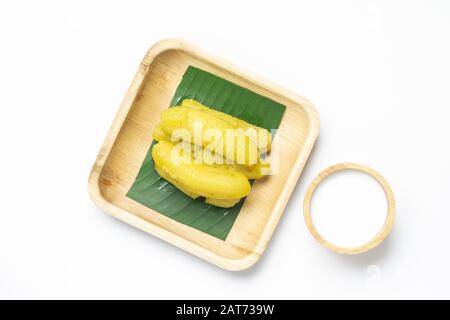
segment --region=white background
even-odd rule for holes
[[[0,121],[1,156],[0,209],[0,298],[385,298],[449,298],[450,186],[450,1],[444,1],[206,1],[163,1],[27,1],[2,1],[0,5]],[[320,137],[269,246],[261,261],[251,269],[236,274],[224,271],[102,213],[90,200],[87,193],[87,178],[101,144],[142,57],[151,44],[167,36],[183,38],[246,69],[312,100],[321,116]],[[301,209],[305,188],[317,173],[328,166],[341,161],[361,162],[376,168],[389,180],[397,198],[398,218],[392,234],[380,247],[364,255],[349,257],[331,253],[314,241],[305,227]]]

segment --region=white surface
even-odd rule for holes
[[[210,1],[168,1],[117,2],[107,1],[0,2],[0,137],[3,149],[1,160],[0,261],[0,298],[449,298],[450,186],[450,93],[450,1],[273,1],[228,1],[220,5]],[[321,114],[321,132],[315,149],[290,201],[265,255],[253,269],[238,273],[226,272],[100,212],[89,199],[86,190],[88,174],[101,144],[138,65],[148,46],[165,37],[180,37],[312,100]],[[302,201],[306,187],[316,174],[327,166],[342,161],[362,162],[381,172],[390,183],[397,198],[398,216],[392,235],[380,247],[364,255],[350,257],[336,255],[319,246],[308,233],[302,217]]]

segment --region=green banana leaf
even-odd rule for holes
[[[155,169],[151,155],[152,143],[135,180],[127,195],[131,199],[179,222],[209,234],[220,239],[225,240],[234,223],[245,200],[244,198],[232,208],[220,208],[205,203],[203,198],[198,198],[194,200],[183,193],[171,184],[159,176]],[[285,106],[205,71],[189,66],[182,79],[169,106],[179,105],[183,99],[189,98],[194,99],[207,106],[239,118],[257,126],[265,128],[269,130],[278,128],[285,110]]]

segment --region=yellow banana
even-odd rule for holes
[[[157,141],[163,141],[161,140],[170,141],[170,136],[167,136],[164,131],[161,124],[158,124],[155,128],[153,132],[153,139]]]
[[[245,131],[249,129],[254,130],[256,135],[253,139],[257,145],[259,150],[263,153],[270,151],[271,145],[271,135],[269,131],[263,128],[258,127],[247,122],[241,119],[234,117],[230,115],[210,108],[193,99],[183,99],[181,106],[194,109],[201,110],[221,119],[227,122],[231,125],[237,129],[241,129]]]
[[[176,145],[168,141],[160,141],[152,147],[152,155],[157,172],[165,179],[171,183],[183,192],[194,199],[200,196],[205,197],[207,203],[222,207],[231,207],[237,203],[241,198],[247,196],[250,191],[251,186],[245,175],[229,168],[225,166],[216,167],[203,164],[198,164],[193,161],[189,161],[191,154],[187,158],[177,152]]]
[[[259,151],[255,142],[245,133],[243,129],[235,127],[227,121],[210,113],[202,110],[178,106],[166,109],[162,112],[160,125],[156,128],[155,133],[158,138],[164,137],[171,137],[172,141],[181,140],[198,145],[212,152],[218,153],[231,162],[246,165],[252,165],[257,164],[259,157]]]
[[[262,162],[260,158],[257,163],[253,165],[244,165],[231,163],[227,163],[225,159],[221,158],[221,159],[210,153],[206,153],[201,147],[192,146],[192,155],[193,159],[200,163],[204,163],[208,165],[219,167],[225,167],[234,170],[243,174],[249,179],[259,179],[267,175],[270,169],[270,164],[267,162]]]

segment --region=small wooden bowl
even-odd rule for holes
[[[381,243],[389,234],[394,224],[396,212],[395,199],[392,191],[387,181],[375,170],[365,165],[354,163],[341,163],[332,166],[322,171],[313,181],[308,188],[304,200],[304,219],[309,231],[312,235],[320,244],[333,251],[342,254],[360,254],[372,249]],[[388,205],[387,208],[388,208],[385,221],[382,227],[376,235],[371,240],[364,244],[353,247],[343,247],[335,245],[322,237],[313,224],[311,212],[311,203],[313,195],[317,187],[325,178],[334,173],[343,170],[356,170],[367,174],[376,180],[382,188],[385,194]]]
[[[94,164],[89,180],[89,192],[92,199],[102,210],[136,227],[154,235],[221,267],[230,270],[242,270],[254,264],[263,253],[273,233],[313,146],[319,131],[319,121],[318,114],[307,100],[247,73],[225,61],[207,54],[192,45],[180,40],[163,40],[154,45],[146,54],[133,80]],[[287,108],[275,139],[279,139],[280,157],[280,169],[278,174],[255,182],[226,240],[221,240],[169,218],[130,199],[126,195],[136,176],[152,140],[152,132],[159,119],[161,111],[168,107],[172,97],[184,73],[189,65],[197,67],[233,82],[285,105]]]

